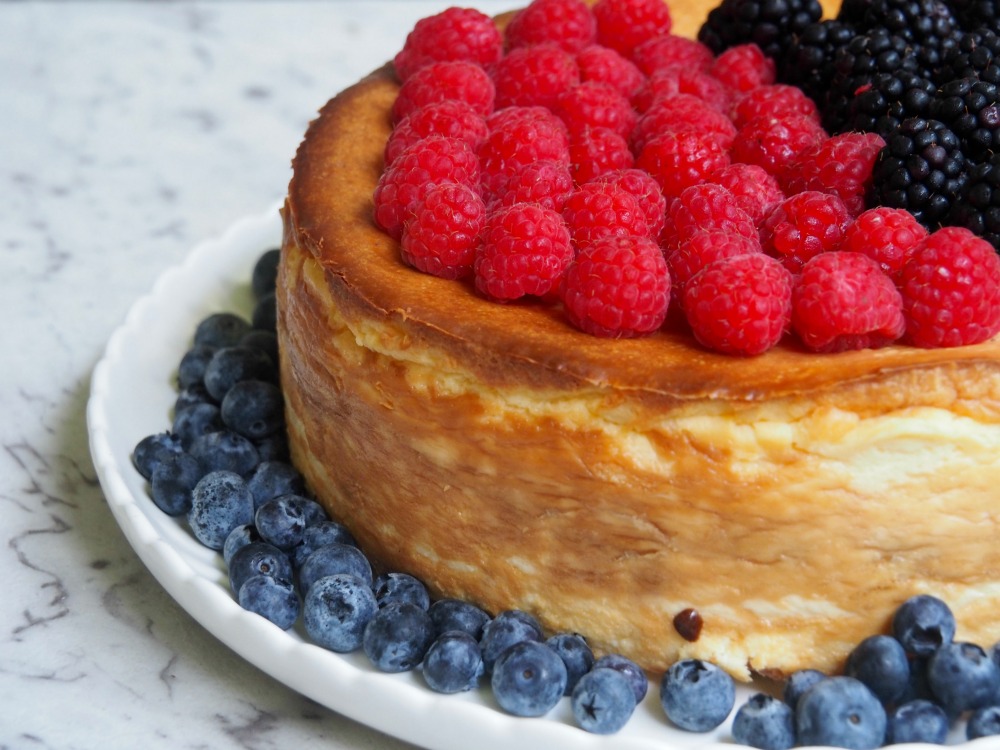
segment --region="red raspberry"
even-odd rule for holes
[[[765,220],[760,229],[761,244],[765,252],[779,259],[792,273],[799,273],[806,262],[820,253],[839,249],[847,227],[853,221],[850,213],[842,201],[836,196],[815,191],[807,191],[791,196],[777,206]]]
[[[713,108],[723,113],[728,111],[731,99],[730,91],[716,78],[703,70],[684,68],[670,68],[654,72],[632,98],[632,104],[639,112],[646,112],[661,99],[669,98],[678,94],[690,94],[701,99]]]
[[[718,229],[696,231],[684,241],[668,252],[667,261],[671,271],[671,277],[676,290],[681,291],[689,280],[709,264],[719,259],[761,251],[759,240],[755,237],[752,238]]]
[[[970,345],[987,341],[1000,331],[1000,258],[990,243],[964,228],[944,227],[931,233],[915,249],[902,271],[900,289],[902,294],[907,338],[916,346],[930,348]]]
[[[684,243],[695,234],[707,230],[722,231],[752,240],[760,248],[757,229],[751,217],[740,208],[735,196],[720,185],[706,182],[688,187],[674,200],[669,204],[667,220],[663,233],[663,243],[668,252]]]
[[[567,270],[561,288],[561,296],[566,314],[572,324],[584,331],[596,336],[614,338],[642,336],[656,331],[663,323],[669,306],[671,281],[662,253],[656,243],[645,237],[607,237],[580,251]]]
[[[492,132],[510,127],[525,121],[541,123],[546,127],[550,127],[560,130],[564,135],[568,135],[568,130],[562,121],[546,107],[538,106],[512,106],[496,110],[486,118],[488,129]]]
[[[528,295],[545,296],[557,289],[562,276],[575,254],[570,239],[569,231],[559,213],[534,204],[516,204],[498,210],[488,215],[483,235],[483,241],[474,263],[475,285],[480,292],[489,298],[501,301],[513,300]]]
[[[387,167],[407,148],[420,139],[433,135],[438,135],[466,141],[473,149],[477,149],[487,136],[488,130],[485,119],[467,104],[456,100],[447,100],[424,106],[412,112],[395,127],[387,143],[384,154],[384,162]]]
[[[508,50],[516,48],[548,43],[553,43],[570,53],[575,53],[594,42],[596,35],[596,22],[588,6],[581,0],[533,0],[526,7],[516,13],[507,26],[505,32],[505,38]]]
[[[876,207],[863,212],[847,227],[840,247],[841,251],[860,252],[874,259],[888,276],[898,282],[902,270],[914,249],[928,234],[927,229],[910,213],[904,209],[885,207]]]
[[[597,23],[597,38],[598,42],[619,52],[626,57],[631,58],[632,52],[636,47],[652,38],[668,34],[672,26],[672,20],[667,5],[661,0],[599,0],[592,9]]]
[[[826,139],[827,134],[814,119],[803,116],[792,116],[781,118],[761,116],[751,120],[740,128],[732,142],[731,155],[733,161],[759,165],[780,180],[783,173],[802,152]]]
[[[586,183],[605,173],[630,168],[634,165],[634,158],[624,137],[612,129],[599,127],[586,127],[571,134],[569,147],[571,164],[571,171],[574,181],[578,184]]]
[[[865,255],[852,252],[826,252],[815,256],[804,265],[793,290],[792,327],[807,348],[819,352],[836,352],[885,346],[897,340],[905,330],[901,296],[891,279],[885,275],[878,263]]]
[[[865,209],[866,195],[871,185],[873,164],[886,142],[876,133],[849,132],[830,137],[801,153],[782,177],[786,191],[790,194],[807,190],[816,190],[837,195],[843,200],[853,215],[858,215]]]
[[[507,181],[504,191],[489,207],[491,211],[503,206],[508,206],[518,203],[535,203],[561,213],[567,199],[574,189],[573,179],[567,164],[543,160],[529,164],[516,173]]]
[[[762,253],[751,253],[716,260],[708,265],[685,285],[681,298],[681,305],[696,339],[707,348],[731,355],[754,356],[773,348],[781,339],[789,325],[791,309],[792,275],[776,260]]]
[[[649,228],[638,199],[623,188],[611,183],[592,182],[579,186],[567,199],[562,215],[569,229],[575,248],[580,251],[602,238],[613,236],[626,236],[649,237]]]
[[[730,47],[722,52],[714,61],[710,72],[714,75],[730,90],[736,92],[746,92],[759,87],[773,85],[776,79],[776,65],[774,60],[763,53],[759,46],[753,43],[748,43]]]
[[[659,237],[665,222],[667,204],[658,184],[653,177],[643,170],[632,168],[628,168],[619,170],[607,172],[597,177],[593,181],[617,185],[637,198],[645,216],[650,236],[654,238]]]
[[[614,50],[600,45],[594,44],[586,47],[577,54],[576,60],[580,70],[581,81],[593,81],[609,84],[629,99],[644,82],[644,76],[635,64]]]
[[[485,217],[485,207],[478,193],[466,185],[455,183],[442,183],[429,189],[424,199],[416,208],[412,219],[405,224],[401,240],[401,255],[405,262],[421,271],[444,278],[453,279],[471,275]]]
[[[463,141],[439,136],[431,136],[415,143],[401,154],[390,168],[382,173],[373,195],[375,223],[394,239],[400,239],[404,223],[412,217],[414,209],[424,199],[428,190],[436,184],[458,182],[477,189],[480,181],[479,161],[470,146]]]
[[[667,132],[682,130],[693,130],[713,134],[724,150],[729,148],[736,134],[736,128],[725,114],[716,110],[703,100],[693,94],[681,94],[659,100],[640,116],[630,136],[633,153],[640,153],[648,141],[657,136]]]
[[[740,128],[758,117],[769,117],[779,119],[794,116],[808,117],[819,123],[821,118],[815,102],[805,94],[798,87],[785,84],[772,84],[760,86],[744,93],[734,103],[732,109],[732,118],[736,127]]]
[[[612,87],[606,84],[594,82],[583,82],[559,95],[552,107],[552,111],[563,120],[570,132],[587,127],[597,127],[608,128],[616,132],[624,138],[630,134],[636,123],[637,116],[630,103],[625,97]]]
[[[709,176],[709,180],[727,189],[735,198],[737,203],[751,218],[758,226],[786,196],[775,177],[759,166],[741,163],[734,163]]]
[[[494,83],[482,68],[472,63],[461,61],[433,63],[423,66],[402,84],[392,108],[392,122],[398,123],[417,109],[433,103],[449,100],[457,100],[466,103],[476,112],[485,117],[493,111],[495,99]]]
[[[552,106],[563,92],[579,83],[580,75],[574,56],[553,44],[531,46],[513,49],[495,66],[493,76],[496,89],[496,106],[500,108],[512,106]]]
[[[656,179],[668,201],[676,197],[687,187],[701,183],[711,174],[730,163],[729,154],[711,132],[678,131],[665,133],[651,140],[644,146],[637,159],[636,166],[646,170]]]
[[[548,111],[534,108],[512,108],[501,116],[487,121],[496,124],[479,150],[479,159],[481,167],[484,198],[489,202],[503,193],[508,180],[526,166],[539,161],[550,161],[569,166],[570,160],[568,135],[562,122]]]
[[[652,75],[661,70],[676,68],[708,72],[712,67],[714,56],[710,48],[696,40],[673,34],[669,34],[652,38],[633,49],[632,60],[645,75]]]
[[[419,68],[432,62],[463,60],[487,67],[500,60],[503,50],[503,40],[492,19],[477,10],[452,7],[440,13],[418,21],[407,37],[402,50],[395,56],[394,65],[397,75],[401,81],[405,81]]]

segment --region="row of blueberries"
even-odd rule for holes
[[[646,674],[630,659],[613,653],[596,658],[582,635],[562,632],[546,638],[538,621],[528,612],[510,609],[493,617],[473,604],[453,599],[432,600],[424,583],[403,572],[376,573],[348,530],[309,497],[302,475],[290,464],[278,376],[274,291],[279,251],[270,249],[256,262],[250,283],[256,300],[251,320],[232,313],[216,313],[202,320],[178,368],[178,393],[171,430],[146,436],[134,447],[133,464],[149,482],[152,501],[166,514],[185,517],[193,535],[204,545],[222,552],[234,596],[242,606],[287,630],[300,620],[311,641],[340,653],[363,650],[375,668],[388,673],[419,669],[428,688],[445,693],[468,691],[487,681],[498,706],[514,716],[542,716],[568,695],[576,724],[587,731],[609,735],[623,728],[650,687]],[[736,710],[731,727],[735,742],[769,750],[816,744],[862,749],[898,742],[944,742],[955,720],[965,715],[968,738],[1000,734],[1000,651],[954,640],[955,620],[945,602],[923,594],[906,602],[895,615],[892,635],[873,635],[850,654],[844,675],[830,676],[808,669],[792,674],[780,699],[768,693],[758,692]],[[671,725],[696,733],[714,730],[727,719],[735,706],[735,686],[730,675],[709,662],[687,658],[668,668],[660,682],[660,702]]]

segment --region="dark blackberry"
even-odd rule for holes
[[[1000,84],[1000,36],[992,30],[981,29],[977,31],[965,32],[959,36],[955,46],[946,56],[937,75],[937,81],[940,85],[959,78],[973,77],[995,84]]]
[[[823,10],[818,0],[723,0],[720,4],[710,11],[706,20],[699,31],[698,39],[717,54],[730,47],[746,43],[756,43],[764,53],[777,61],[781,60],[789,42],[810,24],[820,20]]]
[[[943,123],[959,137],[966,157],[972,161],[986,160],[992,152],[1000,152],[1000,89],[994,84],[972,78],[962,78],[950,82],[942,86],[932,106],[931,116]]]
[[[856,34],[855,25],[834,19],[825,19],[808,25],[792,42],[782,60],[779,77],[782,83],[798,86],[820,106],[824,105],[831,78],[833,74],[832,61],[838,49],[847,45]]]
[[[950,7],[944,0],[870,0],[865,16],[865,28],[885,27],[890,33],[901,37],[909,43],[924,69],[931,73],[940,67],[949,50],[955,47],[961,28]]]
[[[936,91],[934,83],[917,74],[906,70],[895,73],[880,73],[874,76],[870,84],[859,89],[848,103],[843,130],[875,133],[886,139],[897,130],[901,122],[912,117],[925,117],[929,114]]]
[[[970,31],[978,29],[995,29],[1000,28],[1000,0],[951,0],[951,4],[960,23],[965,29]]]
[[[941,122],[923,118],[910,118],[901,123],[899,129],[887,139],[886,145],[879,154],[873,167],[871,197],[871,203],[909,210],[928,229],[937,228],[948,216],[952,205],[963,191],[968,176],[959,138]]]
[[[968,228],[988,241],[1000,252],[1000,153],[992,155],[988,160],[972,166],[969,170],[969,176],[965,191],[953,204],[948,223]]]
[[[865,18],[871,0],[842,0],[839,8],[837,12],[836,19],[842,22],[850,24],[858,28],[864,28]]]

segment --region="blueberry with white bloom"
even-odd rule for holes
[[[944,710],[934,702],[922,699],[916,699],[896,706],[888,715],[886,738],[887,744],[917,743],[944,744],[949,731],[949,720]]]
[[[349,574],[361,579],[371,590],[373,583],[373,575],[370,563],[367,558],[357,547],[333,542],[316,549],[305,561],[299,570],[299,583],[302,591],[308,591],[317,579],[336,574]]]
[[[552,649],[538,640],[522,640],[504,651],[495,662],[492,673],[491,684],[493,695],[502,709],[515,716],[542,716],[552,709],[564,694],[567,674],[563,661]]]
[[[255,508],[259,508],[264,502],[279,496],[289,494],[302,495],[305,491],[305,482],[300,472],[290,463],[283,461],[270,461],[262,460],[256,467],[248,479],[248,485],[253,495]]]
[[[166,456],[182,452],[184,448],[179,437],[169,432],[162,432],[145,436],[138,442],[133,450],[132,458],[133,464],[143,478],[150,480],[156,467]]]
[[[739,744],[766,750],[787,750],[795,745],[795,728],[794,711],[788,704],[770,695],[763,693],[756,693],[738,708],[732,724],[732,737]]]
[[[232,385],[225,394],[221,402],[220,411],[222,421],[231,430],[251,440],[261,439],[284,428],[284,405],[282,392],[278,386],[273,383],[259,380],[242,380]]]
[[[187,451],[199,460],[206,471],[214,471],[223,470],[233,472],[242,476],[249,476],[259,463],[259,455],[255,446],[247,439],[229,430],[221,430],[196,437]]]
[[[484,625],[481,641],[484,664],[487,674],[491,673],[495,662],[503,653],[515,644],[525,641],[542,641],[542,629],[537,620],[531,615],[521,610],[504,610]]]
[[[884,740],[887,722],[885,710],[874,694],[861,681],[845,676],[834,676],[821,681],[812,687],[800,697],[796,709],[796,728],[798,742],[803,745],[826,745],[857,750],[868,750],[881,746]]]
[[[178,367],[178,384],[180,388],[187,388],[203,382],[205,370],[209,361],[215,354],[217,347],[204,344],[194,344],[182,357]]]
[[[188,522],[195,537],[203,544],[212,549],[221,550],[229,533],[239,525],[252,522],[253,516],[253,501],[245,482],[240,475],[229,471],[214,471],[205,475],[195,486],[192,492],[192,506],[187,515]]]
[[[927,677],[932,693],[948,714],[954,715],[987,706],[995,702],[1000,691],[1000,669],[992,658],[979,645],[963,642],[950,642],[939,648],[928,661]]]
[[[303,602],[303,620],[306,631],[313,642],[325,648],[341,653],[353,652],[361,647],[366,626],[378,610],[370,585],[358,577],[347,574],[337,574],[318,579],[309,589]]]
[[[296,568],[300,568],[308,557],[319,548],[328,544],[338,543],[357,547],[356,541],[344,525],[332,520],[324,520],[307,526],[303,534],[302,542],[291,551],[293,563]]]
[[[287,494],[268,500],[255,511],[254,522],[262,538],[282,550],[290,550],[301,543],[306,526],[305,508],[299,495]]]
[[[620,671],[609,668],[599,668],[585,673],[576,682],[575,686],[570,693],[571,708],[576,724],[586,731],[596,734],[613,734],[624,728],[636,707],[635,696],[628,678]]]
[[[884,705],[892,703],[904,693],[910,682],[910,667],[906,652],[898,640],[888,635],[875,635],[863,639],[849,654],[844,673],[865,683]]]
[[[423,582],[411,575],[399,572],[390,572],[379,575],[375,580],[373,586],[375,595],[380,607],[383,607],[391,602],[398,601],[408,602],[426,611],[430,606],[430,596],[426,587]]]
[[[198,323],[194,335],[194,344],[217,348],[235,345],[239,340],[250,328],[250,323],[246,318],[231,312],[221,312],[209,315]]]
[[[456,630],[466,633],[479,641],[482,636],[485,625],[490,619],[489,614],[475,605],[458,599],[444,598],[433,602],[428,610],[435,627],[436,633],[440,635],[444,633]]]
[[[164,512],[172,516],[184,515],[191,509],[193,489],[204,474],[200,462],[188,453],[171,453],[158,463],[151,477],[151,497],[156,505]]]
[[[688,731],[705,732],[717,727],[727,718],[735,702],[735,687],[732,677],[716,665],[699,659],[686,659],[675,663],[666,672],[661,680],[660,701],[669,720],[680,728]]]
[[[218,405],[208,392],[203,383],[200,382],[180,389],[174,403],[174,411],[175,415],[197,404],[208,403]]]
[[[275,366],[268,355],[254,347],[238,346],[225,346],[217,350],[205,369],[204,383],[210,395],[221,403],[227,392],[238,382],[246,380],[257,380],[269,382],[278,382]]]
[[[812,669],[802,669],[794,672],[790,675],[785,684],[782,697],[785,703],[787,704],[794,710],[800,697],[810,688],[817,683],[825,679],[827,675],[820,671]]]
[[[252,541],[242,546],[232,554],[229,564],[229,575],[231,588],[234,592],[238,592],[243,583],[250,578],[259,575],[265,575],[270,577],[291,580],[293,570],[287,555],[275,546],[263,541]]]
[[[255,298],[259,298],[275,291],[278,265],[280,260],[280,248],[271,248],[260,255],[257,259],[251,273],[251,289]]]
[[[566,695],[571,694],[579,679],[593,668],[595,659],[592,651],[585,638],[577,633],[558,633],[547,639],[546,643],[562,658],[567,669],[567,680]]]
[[[972,740],[982,737],[1000,735],[1000,705],[992,705],[977,709],[971,713],[966,725],[966,733],[967,739]]]
[[[252,542],[258,542],[263,541],[257,531],[256,526],[252,523],[242,524],[233,529],[227,537],[222,550],[223,559],[228,569],[231,565],[231,561],[234,555],[238,550]]]
[[[239,589],[237,597],[240,606],[265,618],[284,630],[289,629],[298,619],[300,608],[300,601],[294,585],[288,580],[262,575],[258,575],[247,579]]]
[[[612,653],[599,657],[593,665],[594,669],[605,667],[618,670],[627,677],[635,695],[637,704],[641,703],[647,694],[649,686],[649,680],[643,669],[634,661],[620,654]]]
[[[465,632],[454,630],[439,635],[428,648],[422,664],[422,675],[428,687],[437,692],[450,694],[472,690],[477,686],[484,671],[480,646],[477,639]]]
[[[382,672],[396,673],[411,670],[421,663],[427,650],[435,638],[433,625],[426,610],[406,601],[388,602],[378,610],[366,626],[363,636],[363,648],[372,665]]]
[[[956,623],[954,615],[946,603],[939,598],[929,595],[917,595],[910,598],[901,605],[894,614],[892,625],[893,635],[902,645],[908,654],[918,657],[930,657],[939,647],[953,641],[956,629]]]
[[[186,448],[190,449],[196,439],[205,435],[223,430],[225,426],[222,419],[220,409],[216,404],[207,402],[198,402],[176,412],[172,425],[172,431],[181,441]]]

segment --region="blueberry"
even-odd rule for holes
[[[406,573],[394,572],[380,574],[375,580],[373,587],[379,606],[383,607],[394,601],[403,601],[408,602],[426,611],[430,606],[430,597],[426,586],[418,579]]]
[[[287,435],[285,429],[253,442],[257,450],[261,461],[271,461],[290,462],[290,453],[287,439]]]
[[[486,673],[490,674],[497,659],[508,649],[512,646],[523,641],[542,641],[542,630],[540,625],[534,617],[521,610],[505,610],[484,625],[481,645]]]
[[[782,695],[784,702],[794,710],[800,697],[810,688],[817,683],[825,679],[827,675],[817,670],[811,669],[796,670],[790,675],[785,684]]]
[[[184,515],[191,509],[193,489],[204,474],[199,461],[187,453],[171,453],[156,466],[151,479],[151,496],[155,504],[164,512],[172,516]]]
[[[254,329],[272,331],[276,330],[277,311],[276,296],[273,292],[261,297],[254,306],[252,313],[252,325]]]
[[[303,604],[303,620],[306,631],[313,642],[325,648],[342,653],[353,652],[361,647],[366,626],[377,610],[377,605],[369,584],[351,574],[337,574],[318,579],[309,589]]]
[[[883,704],[891,703],[904,693],[910,682],[910,668],[906,652],[898,640],[888,635],[876,635],[863,639],[849,654],[844,673],[865,683]]]
[[[199,460],[206,471],[226,470],[244,476],[249,476],[255,469],[259,462],[259,455],[254,445],[247,439],[229,430],[221,430],[196,437],[187,450]]]
[[[622,655],[613,653],[602,656],[595,661],[593,668],[608,668],[615,669],[626,675],[635,695],[637,705],[642,702],[648,692],[649,682],[647,675],[637,663]]]
[[[372,665],[382,672],[396,673],[411,670],[421,663],[427,650],[434,639],[433,625],[426,610],[406,601],[396,601],[382,606],[370,620],[363,635],[363,648]]]
[[[196,484],[192,493],[192,506],[187,516],[189,524],[195,537],[203,544],[212,549],[221,550],[229,533],[238,526],[252,521],[253,513],[253,505],[252,498],[242,477],[232,472],[224,471],[214,471],[207,474]]]
[[[909,659],[910,676],[907,686],[902,695],[897,698],[895,703],[900,704],[919,699],[924,700],[935,700],[929,684],[927,674],[928,658],[913,657]]]
[[[257,328],[250,331],[240,340],[239,345],[258,349],[267,354],[273,363],[277,364],[279,361],[279,354],[277,334],[274,330],[264,330]]]
[[[425,681],[432,690],[442,693],[455,693],[468,691],[475,688],[484,670],[478,640],[468,633],[460,631],[448,631],[437,637],[429,647],[424,657],[422,668],[422,673]]]
[[[570,694],[571,709],[577,725],[588,732],[605,735],[616,733],[625,726],[636,707],[635,695],[627,677],[620,671],[608,668],[601,668],[585,673],[579,678]]]
[[[243,583],[238,592],[238,601],[241,607],[264,617],[282,629],[287,630],[294,624],[298,617],[300,606],[298,595],[292,583],[285,579],[274,578],[270,576],[258,575],[250,578]]]
[[[515,716],[542,716],[556,705],[565,692],[566,670],[561,658],[548,646],[537,640],[522,640],[504,651],[495,662],[491,680],[493,695],[502,709]]]
[[[297,495],[289,494],[266,501],[257,509],[254,516],[254,522],[262,538],[282,550],[289,550],[301,543],[306,526],[304,499]]]
[[[979,645],[962,642],[950,642],[940,647],[929,660],[927,676],[932,693],[948,714],[955,715],[967,710],[973,710],[989,705],[995,701],[1000,690],[1000,669],[990,656]]]
[[[732,726],[732,736],[736,743],[766,750],[787,750],[795,745],[795,728],[794,711],[788,704],[770,695],[763,693],[756,693],[740,706],[735,715]]]
[[[250,322],[241,316],[228,312],[222,312],[209,315],[197,324],[194,336],[194,344],[217,348],[227,347],[235,345],[250,328]]]
[[[796,710],[796,726],[798,742],[803,745],[828,745],[856,750],[863,750],[879,747],[884,740],[887,721],[885,711],[875,695],[861,681],[845,676],[827,677],[813,686],[800,697]]]
[[[156,467],[166,456],[182,452],[184,448],[179,438],[168,431],[145,436],[138,442],[133,450],[132,459],[134,466],[145,479],[150,480]]]
[[[217,351],[217,347],[204,344],[194,344],[182,357],[178,367],[178,384],[181,389],[203,383],[205,371],[210,360]]]
[[[567,669],[567,680],[566,695],[571,694],[580,678],[592,669],[595,659],[591,649],[583,636],[576,633],[558,633],[547,639],[546,643],[561,657]]]
[[[175,420],[177,414],[195,405],[206,403],[218,406],[217,402],[209,394],[203,383],[200,382],[180,389],[174,404],[174,408]]]
[[[175,413],[172,430],[180,439],[185,448],[190,450],[196,439],[205,435],[223,430],[224,426],[219,407],[213,403],[205,402],[200,402],[191,405]]]
[[[224,561],[227,567],[231,566],[231,561],[235,552],[250,543],[263,541],[257,531],[256,526],[252,523],[247,524],[242,524],[233,529],[227,537],[222,550]]]
[[[259,508],[263,503],[276,497],[288,494],[302,495],[305,491],[305,483],[301,474],[294,466],[287,462],[262,460],[256,467],[248,479],[248,485],[254,497],[255,508]]]
[[[302,543],[291,551],[294,566],[299,569],[308,557],[319,548],[326,545],[336,543],[357,546],[355,540],[346,527],[336,521],[326,520],[312,525],[308,525],[303,533]]]
[[[937,704],[927,700],[918,699],[898,705],[888,716],[886,739],[887,744],[916,743],[944,744],[949,731],[949,720],[943,709]]]
[[[318,524],[327,522],[329,517],[324,507],[313,499],[299,495],[298,501],[302,509],[307,529]]]
[[[952,641],[956,630],[956,621],[948,605],[936,597],[928,595],[918,595],[910,598],[901,605],[894,614],[892,625],[893,634],[900,642],[908,654],[919,657],[928,657],[941,646]]]
[[[259,298],[264,295],[275,291],[278,266],[280,258],[280,249],[272,248],[261,254],[254,265],[251,276],[251,288],[255,298]]]
[[[430,606],[429,613],[439,635],[450,631],[457,630],[468,634],[478,641],[482,638],[483,630],[490,617],[484,610],[468,602],[451,598],[445,598],[434,601]]]
[[[712,663],[696,659],[686,659],[677,662],[668,669],[661,680],[660,701],[669,720],[681,729],[696,732],[706,732],[719,726],[728,716],[735,702],[735,685],[730,675]]]
[[[258,349],[244,346],[226,346],[218,350],[207,365],[204,378],[204,383],[210,395],[220,403],[233,385],[244,380],[259,380],[269,382],[277,382],[275,366],[267,355]]]
[[[243,380],[234,384],[226,393],[222,401],[220,410],[223,423],[231,430],[252,440],[261,439],[281,430],[284,425],[283,397],[280,389],[273,383],[256,380]]]
[[[1000,706],[992,705],[977,709],[970,714],[966,727],[966,737],[970,740],[982,737],[1000,735]]]
[[[234,593],[239,591],[244,582],[250,578],[259,575],[263,575],[288,580],[292,580],[292,569],[289,559],[283,551],[264,541],[251,541],[234,551],[229,561],[229,575],[231,588]]]
[[[356,547],[338,543],[331,543],[318,548],[307,558],[299,570],[299,583],[302,591],[308,591],[317,579],[336,574],[350,574],[365,582],[368,587],[372,589],[373,579],[371,565],[363,553]]]

